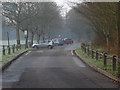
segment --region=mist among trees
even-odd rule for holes
[[[3,20],[3,25],[4,27],[4,23],[10,26],[14,26],[16,28],[17,44],[20,44],[20,36],[19,31],[25,32],[23,31],[27,30],[29,34],[29,35],[26,39],[26,44],[29,36],[31,39],[31,44],[33,44],[33,39],[35,38],[39,40],[40,39],[44,40],[45,39],[51,39],[58,36],[59,34],[64,37],[68,37],[76,39],[82,42],[92,42],[92,45],[96,47],[100,47],[105,48],[107,52],[112,52],[116,53],[116,50],[118,50],[118,35],[118,27],[119,29],[118,20],[118,9],[119,3],[115,2],[100,2],[102,3],[97,2],[89,3],[90,2],[77,3],[69,2],[73,5],[70,5],[71,9],[69,12],[66,12],[66,16],[64,18],[61,14],[61,7],[58,7],[56,3],[54,2],[19,2],[15,3],[6,2],[2,3],[3,7],[3,15],[5,18],[5,20]],[[114,46],[114,49],[110,48]]]

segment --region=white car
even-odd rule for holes
[[[32,48],[38,48],[36,49],[41,48],[47,48],[52,49],[54,46],[54,42],[51,40],[47,40],[43,41],[38,44],[34,44],[33,43]]]

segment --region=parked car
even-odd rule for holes
[[[64,45],[64,43],[62,39],[63,38],[54,38],[56,39],[52,39],[55,45]]]
[[[58,46],[63,46],[64,45],[64,41],[62,40],[58,40]]]
[[[70,39],[66,38],[68,39],[64,39],[64,44],[72,44],[74,42],[72,41],[74,40]]]
[[[37,42],[37,44],[33,44],[32,47],[33,48],[38,48],[36,49],[41,48],[47,48],[52,49],[54,46],[54,42],[51,40],[44,40],[46,41],[42,41],[38,44]]]

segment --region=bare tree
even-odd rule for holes
[[[3,16],[4,16],[9,19],[9,22],[13,24],[16,28],[17,42],[17,44],[20,44],[20,37],[19,32],[20,24],[22,21],[20,18],[21,13],[22,11],[23,3],[22,2],[16,3],[4,2],[2,3],[3,7],[2,10],[3,8]]]
[[[114,30],[117,30],[117,26],[116,28],[117,22],[117,9],[118,3],[116,2],[110,2],[104,3],[100,2],[102,3],[92,2],[94,3],[84,2],[86,3],[78,4],[76,5],[78,6],[74,6],[73,9],[77,11],[77,12],[81,14],[85,17],[90,20],[90,23],[89,24],[94,28],[92,28],[96,34],[96,38],[99,38],[99,40],[95,39],[97,40],[94,39],[94,43],[95,42],[99,43],[96,45],[101,45],[102,47],[102,44],[106,44],[107,50],[107,52],[110,52],[110,46],[114,47],[113,46],[113,43],[111,42],[116,41],[117,37],[116,38],[115,32],[116,34],[118,33]]]

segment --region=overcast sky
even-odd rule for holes
[[[66,11],[67,12],[72,8],[67,4],[70,2],[75,2],[80,3],[84,1],[93,2],[116,2],[120,1],[120,0],[0,0],[0,1],[5,2],[56,2],[58,6],[62,7],[62,13],[61,11],[62,16],[65,16],[66,15]]]
[[[0,0],[2,2],[17,2],[15,1],[19,2],[23,1],[21,2],[49,2],[56,1],[60,3],[67,2],[67,1],[76,2],[77,1],[78,2],[82,0]],[[81,1],[94,2],[116,2],[120,1],[120,0],[83,0]]]
[[[67,12],[69,12],[69,11],[71,8],[69,5],[70,5],[70,2],[77,2],[77,3],[81,3],[83,0],[54,0],[57,3],[57,5],[62,7],[62,12],[61,12],[62,16],[65,16]],[[69,5],[68,4],[69,4]],[[72,4],[73,5],[73,4]]]

